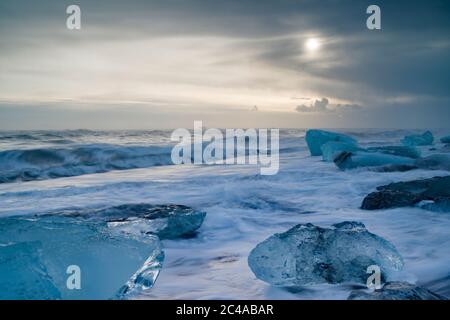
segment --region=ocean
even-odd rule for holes
[[[172,165],[171,152],[174,142],[170,141],[171,130],[145,131],[26,131],[0,132],[0,218],[9,216],[43,214],[74,208],[93,209],[137,203],[185,205],[207,213],[205,221],[194,237],[162,241],[166,259],[154,287],[140,295],[137,299],[346,299],[353,287],[349,285],[317,285],[288,290],[271,286],[257,279],[246,264],[249,252],[259,243],[275,233],[283,232],[300,223],[311,223],[324,227],[347,220],[363,222],[369,231],[393,243],[404,259],[405,269],[397,275],[398,280],[415,283],[445,296],[450,296],[450,215],[412,207],[373,211],[360,210],[360,205],[365,196],[379,186],[395,182],[449,175],[447,171],[417,169],[404,172],[378,172],[365,167],[341,172],[333,163],[322,161],[322,157],[311,157],[305,142],[303,129],[282,129],[280,133],[280,167],[277,175],[261,176],[258,165]],[[416,130],[402,130],[355,129],[338,131],[355,137],[362,147],[397,145],[405,135],[420,132]],[[435,146],[419,147],[423,155],[436,153],[440,146],[438,142]],[[445,130],[433,130],[435,137],[447,135]]]

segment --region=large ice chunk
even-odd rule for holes
[[[360,153],[371,153],[376,154],[372,157],[370,157],[371,161],[377,161],[377,163],[382,159],[384,165],[384,161],[391,163],[391,159],[395,159],[398,160],[398,158],[394,158],[382,156],[383,154],[388,155],[397,156],[397,157],[417,159],[420,158],[420,151],[414,147],[406,146],[390,146],[370,147],[366,149],[361,148],[355,145],[342,142],[338,142],[332,141],[324,144],[321,148],[324,161],[332,162],[339,154],[343,152]],[[394,163],[398,163],[395,160]]]
[[[413,284],[408,283],[404,282],[399,282],[395,281],[386,283],[381,289],[373,291],[365,290],[353,290],[347,300],[447,300],[447,298],[431,291],[425,288],[420,287]]]
[[[105,223],[74,217],[47,215],[48,216],[18,217],[9,217],[0,219],[0,299],[97,299],[126,298],[152,286],[157,277],[164,258],[159,239],[153,235],[132,238],[122,233],[112,233]],[[80,279],[81,289],[69,289],[67,284],[70,274],[66,274],[68,267],[74,265],[80,268]]]
[[[383,166],[378,168],[378,170],[384,172],[407,171],[415,169],[436,170],[445,170],[450,171],[450,154],[440,153],[438,154],[434,154],[421,158],[415,159],[414,163],[400,164],[391,164]],[[444,148],[440,151],[446,151]]]
[[[378,265],[382,271],[382,279],[388,278],[391,273],[402,268],[403,262],[401,257],[393,245],[382,238],[367,231],[364,225],[358,222],[344,222],[333,225],[333,228],[323,228],[310,224],[300,224],[284,233],[274,235],[257,245],[251,252],[248,259],[249,266],[257,278],[276,286],[296,286],[325,283],[338,283],[349,282],[366,283],[367,277],[367,268],[372,265]]]
[[[428,131],[426,131],[426,132],[420,135],[408,135],[404,137],[405,138],[401,140],[402,144],[406,145],[407,146],[423,146],[430,145],[433,143],[434,139],[432,132]]]
[[[318,156],[322,155],[321,147],[326,143],[332,141],[342,142],[353,145],[357,146],[357,141],[353,138],[349,136],[342,134],[323,130],[311,129],[306,132],[305,140],[306,140],[309,149],[312,156]]]
[[[336,156],[340,153],[344,151],[351,152],[361,150],[363,150],[356,145],[343,142],[334,141],[330,141],[322,145],[321,148],[323,159],[325,161],[329,162],[333,162]]]
[[[18,299],[22,300],[29,299],[40,299],[44,300],[55,299],[61,299],[61,294],[52,281],[45,266],[41,262],[39,253],[42,249],[41,243],[36,241],[31,242],[11,243],[0,243],[0,300],[11,300]]]
[[[69,211],[65,213],[66,217],[75,215],[83,217],[89,220],[96,220],[105,221],[111,229],[129,234],[154,234],[163,239],[173,239],[192,235],[202,224],[207,213],[205,213],[183,205],[162,205],[140,204],[127,204],[108,208],[93,210],[76,210],[72,212]]]
[[[391,165],[414,165],[414,159],[410,158],[387,154],[383,153],[367,152],[347,152],[343,151],[335,157],[334,162],[339,168],[343,170],[352,169],[360,167],[371,167]]]
[[[366,151],[371,152],[375,152],[393,155],[398,156],[411,158],[415,159],[420,158],[421,154],[419,150],[417,148],[409,146],[382,146],[380,147],[371,147],[366,149]]]
[[[450,144],[450,135],[448,136],[443,137],[439,140],[443,143]]]

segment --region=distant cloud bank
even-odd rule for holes
[[[334,105],[330,103],[328,98],[322,98],[319,100],[315,100],[312,104],[308,105],[304,104],[297,106],[295,110],[301,113],[329,113],[342,112],[362,110],[362,106],[357,104],[336,104]]]

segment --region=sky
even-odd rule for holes
[[[194,120],[202,120],[205,126],[223,128],[259,127],[286,128],[450,128],[450,0],[395,1],[241,0],[129,0],[50,1],[0,0],[0,130],[48,129],[151,129],[192,128]],[[367,6],[377,4],[381,10],[381,30],[369,30],[366,26]],[[74,3],[81,8],[81,30],[68,30],[66,8]]]

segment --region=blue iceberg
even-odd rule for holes
[[[42,249],[41,243],[36,241],[13,243],[0,243],[0,300],[19,300],[36,299],[47,300],[62,299],[61,294],[49,275],[45,266],[40,259],[40,253]]]
[[[125,299],[151,287],[157,278],[164,259],[164,255],[158,237],[151,235],[130,237],[122,233],[113,232],[106,224],[98,221],[89,221],[83,218],[54,215],[34,216],[8,217],[0,219],[0,299],[107,299],[116,298]],[[70,265],[80,268],[80,289],[68,287]]]
[[[433,170],[445,170],[450,171],[450,155],[448,154],[435,154],[419,159],[418,158],[415,162],[415,166],[422,169]]]
[[[326,131],[322,130],[312,129],[306,132],[305,140],[306,140],[309,149],[312,156],[321,156],[322,152],[321,147],[326,143],[332,141],[338,142],[342,142],[356,146],[357,146],[357,141],[353,138],[349,136],[343,134]]]
[[[372,265],[378,265],[382,271],[382,280],[390,277],[392,272],[400,270],[403,266],[402,258],[393,245],[382,238],[367,231],[364,225],[358,222],[343,222],[333,225],[333,228],[323,228],[310,224],[300,224],[284,233],[274,235],[257,245],[251,252],[248,258],[249,267],[258,278],[272,285],[289,287],[325,283],[334,284],[348,282],[365,284],[367,279],[367,268]]]
[[[334,158],[334,162],[339,168],[343,170],[352,169],[360,167],[372,167],[392,165],[413,165],[415,162],[415,160],[411,158],[387,154],[383,153],[367,152],[342,152]]]
[[[389,164],[398,164],[399,159],[397,157],[416,159],[420,158],[421,154],[417,148],[408,146],[390,146],[370,147],[366,149],[361,148],[354,144],[333,141],[325,143],[321,148],[323,160],[329,162],[333,162],[340,153],[345,152],[354,154],[357,153],[360,155],[364,154],[373,161],[376,161],[375,166],[381,165],[377,162],[382,162],[383,166],[385,161]],[[372,158],[368,153],[375,154]],[[382,155],[390,155],[395,157],[388,157]],[[362,166],[374,166],[372,165],[359,165]],[[399,161],[403,164],[404,164],[404,161]]]
[[[450,135],[448,136],[443,137],[439,140],[443,143],[450,144]]]
[[[411,135],[405,136],[403,140],[401,140],[402,144],[406,145],[407,146],[424,146],[433,144],[434,139],[433,135],[430,131],[426,131],[426,132],[420,135]]]
[[[388,154],[398,156],[411,158],[416,159],[421,157],[421,153],[420,152],[417,148],[409,146],[383,146],[379,147],[371,147],[366,149],[367,152],[374,152]]]
[[[340,153],[344,151],[351,152],[361,150],[359,147],[354,144],[351,144],[343,142],[330,141],[322,145],[321,149],[322,153],[323,160],[329,162],[333,162],[336,156]]]

